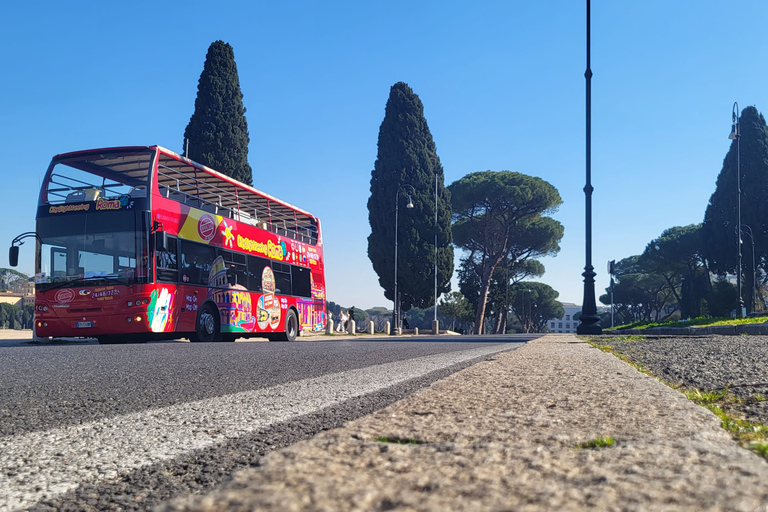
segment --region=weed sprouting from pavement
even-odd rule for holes
[[[615,440],[610,437],[598,437],[598,438],[582,443],[578,444],[576,448],[583,449],[596,449],[609,447],[615,445]]]
[[[702,405],[715,403],[721,401],[727,397],[728,393],[728,388],[726,387],[725,389],[718,391],[717,390],[708,392],[697,389],[685,389],[683,392],[688,398]]]
[[[379,437],[374,441],[381,443],[385,443],[407,445],[420,445],[425,442],[413,439],[408,439],[393,437],[388,437]]]
[[[764,458],[768,459],[768,443],[752,443],[749,447],[752,451]]]

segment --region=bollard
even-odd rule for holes
[[[437,335],[439,334],[439,321],[436,319],[435,318],[432,322],[432,334]]]
[[[369,335],[373,335],[374,333],[374,323],[373,321],[369,321],[368,325],[368,329],[367,331]]]
[[[386,321],[384,329],[384,331],[386,335],[390,335],[390,322],[388,321]]]
[[[327,322],[325,332],[326,335],[331,334],[333,334],[334,322],[331,318]]]
[[[351,319],[348,322],[348,326],[347,333],[351,335],[354,335],[355,333],[355,321]]]
[[[418,336],[419,332],[418,326],[417,328],[416,326],[413,330],[413,334],[416,336]]]

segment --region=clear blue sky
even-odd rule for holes
[[[38,186],[51,157],[58,153],[106,146],[159,144],[181,152],[183,131],[190,118],[207,48],[217,38],[230,43],[235,51],[251,139],[249,158],[256,187],[315,213],[323,220],[328,298],[349,307],[388,306],[366,254],[369,229],[366,206],[379,129],[391,85],[406,81],[422,99],[448,184],[475,170],[511,170],[542,177],[559,190],[564,202],[556,216],[566,227],[559,256],[543,260],[547,271],[541,280],[559,291],[561,301],[583,302],[585,143],[585,1],[390,1],[198,2],[13,2],[4,7],[4,26],[0,36],[3,76],[0,87],[3,170],[0,239],[6,248],[16,234],[33,229]],[[728,148],[732,103],[768,111],[768,1],[727,2],[711,0],[619,2],[592,1],[592,93],[593,257],[598,297],[607,285],[606,261],[637,254],[666,228],[700,222]],[[30,244],[23,246],[21,271],[33,273]]]

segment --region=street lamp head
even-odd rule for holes
[[[405,207],[411,209],[414,208],[414,204],[413,203],[410,195],[408,195],[408,202]]]
[[[732,126],[732,130],[729,136],[727,137],[731,140],[735,140],[739,136],[738,123],[733,122],[735,123]]]

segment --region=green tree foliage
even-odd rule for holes
[[[399,82],[392,86],[385,110],[385,115],[379,131],[377,159],[371,174],[371,194],[368,205],[371,233],[368,239],[368,255],[387,299],[394,300],[394,278],[395,208],[400,204],[398,219],[398,290],[402,298],[402,308],[407,311],[413,306],[423,308],[434,304],[435,232],[438,238],[437,260],[438,272],[438,295],[450,291],[450,280],[453,273],[453,254],[451,224],[450,193],[445,189],[443,171],[430,130],[424,117],[422,102],[406,83]],[[435,222],[435,179],[438,187],[437,226]],[[414,209],[404,209],[409,194],[412,200]]]
[[[438,308],[439,315],[448,318],[450,322],[448,329],[452,331],[456,331],[457,321],[460,326],[472,321],[474,314],[473,310],[468,300],[461,292],[453,291],[441,298]]]
[[[737,301],[737,291],[735,286],[723,278],[719,278],[715,280],[711,297],[708,301],[708,306],[711,316],[718,317],[729,317],[734,313]]]
[[[232,46],[219,40],[212,43],[208,50],[203,70],[199,80],[194,112],[184,132],[184,150],[187,157],[249,185],[252,185],[252,170],[248,162],[248,154],[249,136],[239,79]]]
[[[765,276],[768,251],[768,198],[768,127],[762,114],[751,105],[741,112],[740,123],[741,137],[738,145],[740,152],[738,165],[741,185],[741,221],[750,227],[755,236],[755,267],[762,269]],[[706,256],[711,270],[720,275],[736,272],[738,248],[737,241],[737,143],[734,139],[724,159],[722,168],[716,182],[716,188],[709,201],[702,228],[703,238],[706,242]],[[751,269],[751,242],[745,228],[747,234],[743,236],[742,258],[744,277],[742,295],[749,306],[751,300],[751,291],[754,287]]]
[[[512,306],[521,325],[523,332],[544,332],[547,321],[556,318],[562,318],[565,312],[561,303],[556,300],[560,294],[547,284],[529,281],[522,281],[515,284],[512,289],[513,295]]]
[[[639,255],[635,255],[621,260],[616,263],[616,283],[614,289],[614,307],[616,319],[616,325],[627,324],[640,321],[663,320],[677,310],[678,306],[673,289],[662,275],[649,271],[646,260]],[[610,290],[599,298],[600,302],[607,305],[611,303]]]
[[[493,325],[492,333],[501,334],[507,332],[508,315],[505,315],[505,311],[513,310],[511,286],[520,281],[532,277],[539,277],[545,274],[544,264],[537,260],[531,259],[515,260],[511,255],[495,269],[488,294],[486,306],[485,322],[492,321]],[[480,301],[482,264],[479,253],[470,254],[461,260],[458,277],[460,291],[466,296],[474,315]]]
[[[675,301],[680,305],[681,316],[685,318],[701,316],[701,299],[708,297],[711,291],[709,273],[704,255],[705,245],[701,237],[701,224],[666,229],[660,236],[649,243],[640,258],[645,272],[659,275],[666,281],[669,290],[674,296]]]
[[[453,231],[456,244],[469,252],[469,259],[480,263],[480,283],[477,307],[475,314],[475,333],[482,333],[488,297],[496,268],[508,257],[518,260],[536,256],[555,255],[559,250],[559,242],[563,235],[563,228],[560,223],[544,215],[555,211],[562,202],[557,189],[543,179],[509,171],[486,171],[472,173],[449,185],[455,219]]]
[[[27,304],[22,307],[6,303],[0,303],[0,329],[31,329],[33,325],[34,304]]]

